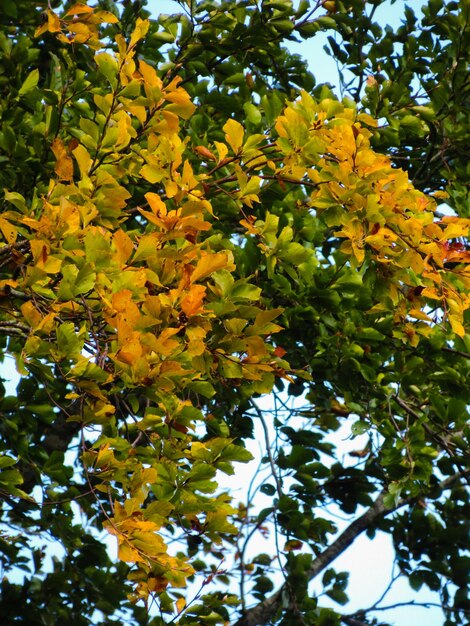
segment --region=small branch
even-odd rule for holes
[[[26,337],[28,336],[31,330],[30,327],[20,322],[14,321],[0,321],[0,331],[1,333],[18,335]]]
[[[452,353],[465,358],[470,359],[470,353],[463,351],[458,350],[448,347],[442,347],[441,350],[447,352]]]
[[[341,616],[340,621],[350,626],[368,626],[366,623],[353,617],[349,616]]]
[[[263,429],[266,447],[266,451],[271,469],[272,475],[276,484],[276,489],[279,497],[283,496],[282,486],[279,478],[277,474],[274,459],[272,454],[270,441],[268,429],[265,421],[261,411],[254,401],[255,400],[251,400],[251,406],[253,407],[257,414]]]
[[[470,609],[456,608],[433,602],[418,602],[414,600],[399,602],[389,605],[380,607],[376,606],[372,607],[369,609],[362,609],[358,611],[350,616],[344,616],[345,618],[354,619],[354,616],[359,615],[363,615],[368,612],[385,611],[401,607],[415,606],[427,608],[434,608],[432,607],[440,608],[446,611],[455,612],[461,612],[466,614],[470,614]]]
[[[455,454],[445,437],[440,434],[435,432],[427,423],[423,423],[422,426],[425,431],[432,439],[436,443],[444,449],[452,459],[455,466],[468,484],[470,485],[470,481],[463,467],[456,459]],[[394,395],[394,399],[397,404],[406,411],[407,414],[419,421],[421,421],[421,416],[403,400],[398,395]]]

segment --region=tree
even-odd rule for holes
[[[216,624],[374,624],[380,605],[349,615],[325,608],[309,591],[309,582],[321,574],[324,592],[340,605],[346,603],[347,574],[329,567],[359,534],[385,531],[393,538],[399,570],[415,590],[424,585],[440,593],[446,626],[464,624],[468,615],[468,516],[469,288],[467,237],[470,221],[466,148],[469,143],[469,3],[429,0],[420,21],[408,6],[397,33],[373,21],[381,1],[302,1],[296,9],[289,0],[179,2],[179,13],[151,19],[142,2],[102,0],[97,5],[3,0],[0,38],[1,182],[1,340],[4,354],[14,358],[21,378],[15,394],[1,397],[1,615],[4,624]],[[266,465],[271,475],[259,488],[273,500],[262,510],[235,502],[217,486],[220,473],[231,474],[252,457],[245,446],[257,421],[266,430]],[[326,52],[334,56],[341,70],[341,101],[284,47],[287,40],[308,38],[325,31],[331,33]],[[330,436],[347,420],[353,436],[366,435],[368,443],[349,464],[339,460]],[[275,416],[271,428],[257,398],[271,392],[285,405],[287,397],[303,398],[301,406]],[[248,541],[273,525],[277,554],[248,554]],[[349,521],[339,535],[327,509],[333,503]],[[119,557],[113,561],[101,540],[105,530],[117,539]],[[48,566],[46,545],[52,539],[64,552]],[[279,563],[284,582],[275,589],[272,573]],[[227,572],[222,560],[232,554],[236,564]]]

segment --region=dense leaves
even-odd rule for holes
[[[424,585],[440,593],[447,626],[464,623],[468,612],[468,427],[469,379],[468,164],[468,5],[429,0],[420,23],[409,7],[397,32],[373,22],[381,2],[264,2],[180,2],[176,14],[151,16],[139,2],[108,0],[96,4],[4,2],[0,38],[0,182],[3,192],[0,220],[0,326],[5,364],[14,359],[20,379],[15,394],[3,387],[0,429],[1,560],[4,573],[0,605],[6,623],[158,624],[373,623],[377,605],[348,616],[326,608],[310,590],[310,581],[321,574],[324,594],[341,606],[347,603],[347,574],[329,567],[361,532],[386,531],[394,539],[397,566],[416,591]],[[286,40],[309,38],[329,30],[327,49],[343,67],[339,95],[314,80],[301,59],[285,49]],[[253,458],[245,447],[256,431],[263,434],[268,478],[254,479],[246,504],[240,504],[218,485]],[[343,425],[361,444],[346,457],[336,450],[334,433]],[[251,538],[273,534],[272,555],[249,547]],[[273,410],[266,411],[257,399],[272,392]],[[106,548],[106,535],[118,544],[115,559]],[[333,514],[348,518],[340,534]],[[51,539],[60,546],[52,558],[46,545]],[[269,500],[260,511],[256,490]]]

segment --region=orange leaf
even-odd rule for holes
[[[181,307],[186,316],[194,315],[200,312],[202,308],[202,303],[206,293],[206,288],[201,285],[192,285],[188,294],[182,299],[181,303]]]
[[[155,193],[149,192],[144,195],[152,211],[156,215],[165,216],[167,213],[167,209],[165,204],[162,200],[160,196]]]
[[[204,146],[196,146],[195,150],[201,157],[207,160],[216,161],[217,159],[213,153],[207,148]]]

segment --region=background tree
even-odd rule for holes
[[[180,13],[152,19],[141,2],[43,3],[3,1],[1,11],[0,56],[0,174],[4,197],[1,216],[1,328],[4,353],[14,358],[21,377],[16,393],[1,400],[1,612],[4,623],[143,624],[373,624],[379,605],[350,616],[324,608],[308,586],[321,573],[324,592],[341,605],[346,601],[347,575],[329,566],[362,532],[386,531],[393,538],[398,566],[415,590],[424,585],[440,593],[446,626],[465,623],[468,616],[468,335],[468,165],[468,3],[430,0],[420,21],[409,7],[397,32],[373,22],[380,1],[312,2],[180,2]],[[235,503],[217,487],[218,476],[251,457],[244,447],[258,421],[266,431],[268,479],[260,488],[273,502],[261,511]],[[308,38],[330,31],[328,51],[340,66],[342,103],[285,48],[286,40]],[[340,462],[331,436],[347,418],[353,435],[367,435],[368,442],[351,463]],[[306,394],[301,408],[276,415],[271,428],[256,399],[274,389],[278,403]],[[272,524],[276,537],[276,554],[251,555],[245,546]],[[334,504],[350,521],[338,536],[327,510]],[[102,541],[103,528],[118,538],[118,560],[111,560]],[[48,564],[46,545],[51,539],[62,546],[63,556]],[[284,582],[275,590],[272,571],[279,565]],[[235,567],[226,572],[221,560],[235,553]]]

